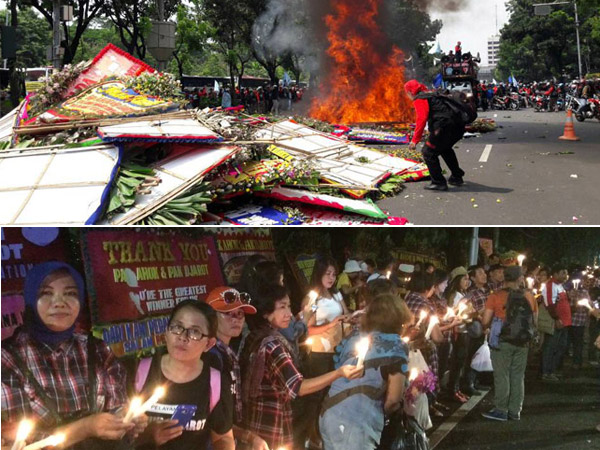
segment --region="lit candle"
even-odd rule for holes
[[[368,336],[364,338],[360,339],[358,343],[356,345],[356,350],[358,358],[357,364],[356,368],[362,368],[364,365],[364,360],[370,344]]]
[[[522,254],[519,254],[517,258],[519,266],[522,266],[523,261],[526,259],[526,256]]]
[[[25,444],[27,437],[33,429],[33,422],[24,418],[19,424],[18,427],[15,440],[10,450],[20,450]]]
[[[141,405],[135,414],[137,416],[144,414],[151,407],[162,397],[164,396],[165,392],[165,388],[159,385],[154,391],[151,397],[145,402]]]
[[[438,317],[436,316],[432,316],[429,321],[429,323],[425,336],[425,340],[430,339],[430,337],[434,328],[435,325],[439,323]]]
[[[447,309],[447,313],[444,315],[443,320],[448,320],[454,317],[455,317],[455,313],[453,309],[448,307]]]
[[[590,311],[594,309],[592,307],[590,304],[588,299],[583,299],[581,300],[580,300],[576,303],[580,306],[584,306],[587,307]]]
[[[402,341],[406,343],[407,345],[410,341],[410,337],[406,336],[404,336],[403,338],[402,336]]]
[[[66,437],[65,434],[59,433],[61,434],[52,435],[46,438],[39,441],[26,446],[23,450],[38,450],[46,447],[59,445],[64,442]]]
[[[306,346],[312,347],[313,343],[314,343],[314,339],[312,337],[308,337],[303,343],[303,345],[308,345]]]
[[[391,271],[387,271],[386,276],[387,279],[389,280],[391,276]]]
[[[410,371],[409,377],[409,381],[411,381],[415,380],[418,376],[419,372],[417,368],[412,368]]]
[[[315,303],[318,297],[318,293],[316,291],[312,290],[308,293],[309,301],[308,305],[308,307],[314,311],[315,305]]]
[[[420,313],[419,319],[417,323],[416,322],[416,327],[418,328],[424,319],[427,317],[428,313],[424,310],[423,309]]]
[[[581,281],[580,279],[573,279],[572,282],[573,286],[575,290],[578,290],[579,285]]]
[[[467,309],[467,304],[465,302],[461,301],[458,306],[458,315],[461,315],[464,310]]]
[[[533,289],[534,283],[535,282],[534,278],[530,277],[526,278],[528,289]]]
[[[128,411],[124,418],[124,423],[130,423],[132,419],[138,415],[137,413],[142,405],[142,401],[140,397],[135,397],[131,400],[130,405]]]

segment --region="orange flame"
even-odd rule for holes
[[[404,92],[404,56],[401,50],[395,47],[385,51],[381,51],[382,43],[387,42],[387,38],[380,30],[376,22],[381,0],[332,0],[334,13],[326,17],[325,21],[329,31],[327,35],[330,44],[327,53],[331,59],[332,68],[320,88],[321,93],[312,100],[310,115],[315,118],[332,123],[389,122],[414,122],[414,113],[412,104]]]

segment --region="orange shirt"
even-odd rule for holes
[[[506,311],[505,307],[508,300],[508,291],[503,289],[492,293],[488,298],[485,305],[485,309],[493,310],[494,316],[504,320],[506,319]],[[538,306],[536,301],[532,294],[528,291],[525,291],[525,296],[529,302],[531,307],[534,314],[538,312]]]

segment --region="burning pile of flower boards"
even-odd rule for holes
[[[317,124],[313,119],[248,116],[240,108],[193,110],[184,101],[179,83],[170,74],[161,73],[109,43],[92,61],[65,68],[46,79],[36,93],[29,94],[19,107],[0,120],[0,201],[3,205],[0,223],[21,225],[68,224],[158,224],[230,223],[246,225],[263,224],[405,224],[407,219],[391,218],[372,201],[398,193],[404,181],[423,178],[428,175],[422,162],[366,147],[366,142],[377,144],[403,144],[409,140],[404,132],[346,128],[341,132],[322,122],[316,129],[305,124]]]

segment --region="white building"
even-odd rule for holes
[[[495,35],[488,38],[488,65],[495,67],[498,62],[500,46],[500,35]]]

